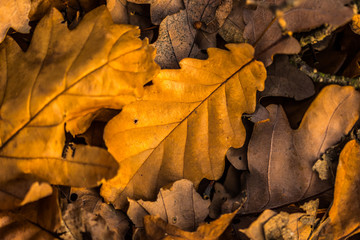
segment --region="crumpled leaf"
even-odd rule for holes
[[[183,0],[128,0],[128,2],[130,2],[138,4],[151,4],[150,12],[151,16],[151,20],[153,24],[158,25],[161,23],[161,22],[166,16],[174,14],[178,12],[182,9],[184,9],[184,4]]]
[[[303,208],[307,213],[294,213],[290,214],[285,212],[281,212],[277,214],[276,212],[268,209],[263,212],[247,229],[240,229],[240,231],[244,233],[251,239],[261,240],[270,239],[284,239],[288,240],[292,239],[307,240],[309,236],[316,221],[316,212],[319,205],[319,200],[314,200],[304,204],[301,208]]]
[[[298,101],[305,99],[312,96],[315,92],[314,85],[311,79],[304,73],[299,70],[294,66],[289,63],[289,57],[285,55],[277,56],[276,57],[273,64],[267,68],[267,79],[265,82],[265,87],[264,91],[260,93],[260,97],[266,97],[270,96],[277,97],[285,97],[292,98]]]
[[[229,146],[239,147],[243,144],[245,137],[245,130],[241,121],[242,112],[252,113],[256,108],[256,90],[263,90],[266,73],[262,63],[253,60],[253,48],[247,44],[227,44],[229,51],[217,49],[208,49],[209,58],[206,60],[186,59],[179,63],[183,69],[175,70],[162,70],[153,81],[154,85],[145,89],[143,100],[127,105],[122,109],[121,113],[112,119],[105,128],[104,139],[110,153],[114,156],[121,166],[116,177],[103,184],[101,191],[102,196],[108,201],[112,202],[116,208],[123,208],[127,202],[127,197],[135,199],[154,199],[156,194],[161,187],[180,179],[185,178],[191,180],[196,187],[203,178],[212,179],[220,178],[224,169],[224,157]]]
[[[162,68],[179,68],[179,61],[188,57],[193,58],[204,59],[207,55],[200,50],[216,46],[216,34],[220,26],[222,19],[226,18],[225,14],[221,14],[217,11],[221,6],[222,0],[189,0],[185,2],[185,9],[177,13],[168,16],[161,22],[160,26],[158,39],[154,44],[157,50],[156,61]],[[206,46],[203,48],[197,43],[201,43]],[[228,2],[224,0],[224,4]]]
[[[265,66],[272,64],[272,56],[275,54],[292,54],[300,52],[300,46],[297,40],[289,35],[283,34],[283,30],[277,20],[271,24],[274,18],[272,12],[268,9],[259,5],[256,10],[244,9],[244,20],[246,25],[244,31],[244,38],[248,40],[250,44],[254,44],[256,41],[255,54],[256,58],[264,62]],[[282,20],[285,21],[286,31],[295,32],[299,32],[308,31],[324,24],[327,24],[335,28],[336,28],[350,21],[353,15],[352,8],[344,6],[345,3],[350,1],[334,0],[329,0],[325,1],[321,0],[302,0],[296,7],[291,7],[283,12],[283,16]],[[285,1],[266,0],[265,3],[273,4],[279,6]]]
[[[129,228],[129,221],[125,214],[116,210],[110,205],[102,202],[102,199],[96,191],[89,189],[74,189],[71,194],[76,194],[76,200],[66,205],[63,211],[63,223],[61,228],[57,232],[62,233],[61,235],[62,239],[70,240],[83,239],[83,234],[91,238],[89,239],[99,239],[97,240],[106,239],[125,239],[125,235]]]
[[[39,22],[33,36],[32,43],[25,54],[11,38],[7,38],[0,46],[0,160],[1,164],[0,175],[0,182],[4,183],[18,177],[23,178],[25,174],[34,178],[54,184],[78,186],[95,186],[101,179],[112,177],[116,172],[117,164],[106,150],[95,147],[75,144],[72,149],[64,147],[65,143],[64,122],[67,130],[74,135],[84,132],[88,127],[100,108],[120,108],[142,94],[143,86],[158,68],[153,60],[154,52],[147,42],[137,39],[139,33],[136,27],[125,25],[114,25],[108,12],[104,6],[87,14],[76,29],[69,31],[66,25],[61,23],[63,18],[59,12],[54,10]]]
[[[28,15],[31,9],[31,0],[13,0],[11,1],[2,1],[0,5],[0,43],[3,41],[9,28],[12,28],[17,31],[23,33],[28,33],[31,27],[28,25],[29,21]]]
[[[270,113],[270,121],[262,123],[255,124],[248,150],[248,159],[249,173],[244,173],[246,184],[245,188],[248,194],[248,200],[245,204],[243,212],[257,212],[267,208],[276,207],[301,200],[323,191],[330,187],[329,181],[323,181],[318,178],[318,174],[312,170],[312,166],[325,150],[340,141],[341,137],[348,133],[360,116],[360,93],[351,87],[343,87],[332,85],[324,88],[313,102],[305,114],[298,130],[292,130],[289,125],[285,114],[281,106],[270,105],[266,108]]]
[[[336,175],[334,195],[333,203],[330,209],[328,220],[324,222],[325,228],[321,236],[330,239],[345,239],[357,233],[360,233],[360,222],[359,218],[360,212],[360,205],[359,201],[360,197],[360,191],[359,187],[360,181],[360,177],[359,173],[360,169],[360,144],[356,140],[352,140],[346,144],[340,155],[339,162]]]
[[[0,233],[1,239],[7,240],[16,239],[54,239],[54,235],[52,235],[60,225],[61,214],[58,202],[58,195],[56,190],[55,193],[48,197],[26,205],[20,208],[10,211],[0,211]]]
[[[204,200],[196,191],[191,181],[184,179],[175,182],[170,189],[161,188],[159,192],[157,201],[153,202],[149,202],[141,200],[135,201],[129,198],[129,207],[127,214],[136,227],[144,227],[143,222],[144,215],[154,215],[158,216],[167,222],[183,230],[191,231],[195,230],[197,226],[205,220],[209,213],[210,200]]]
[[[180,229],[172,225],[167,223],[159,217],[150,215],[145,216],[144,221],[145,229],[148,239],[161,239],[168,240],[172,239],[177,240],[200,240],[204,239],[209,240],[214,240],[218,239],[228,226],[238,211],[238,209],[231,213],[222,215],[220,218],[210,223],[203,223],[198,227],[196,232],[187,232]]]

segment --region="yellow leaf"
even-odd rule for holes
[[[28,25],[29,21],[28,15],[31,9],[31,0],[12,0],[10,1],[1,1],[0,8],[0,43],[3,41],[9,28],[12,28],[17,31],[24,33],[28,33],[31,27]]]
[[[31,175],[37,179],[55,184],[89,187],[96,185],[101,179],[112,177],[116,172],[117,164],[106,150],[91,146],[75,145],[75,149],[64,149],[65,140],[64,123],[66,123],[66,129],[74,135],[85,131],[98,111],[103,108],[122,108],[124,104],[134,101],[142,94],[142,87],[157,70],[158,66],[154,62],[154,51],[147,41],[138,39],[139,31],[137,27],[126,25],[114,25],[105,5],[87,14],[75,30],[69,31],[59,11],[53,10],[39,22],[33,36],[29,49],[24,53],[11,38],[7,38],[0,46],[0,184],[25,175]]]
[[[335,184],[334,197],[333,203],[329,212],[329,216],[324,233],[325,235],[325,239],[345,239],[357,233],[360,233],[360,201],[359,203],[360,195],[360,174],[359,176],[360,168],[360,144],[356,140],[352,140],[346,144],[340,155],[339,162],[337,169]]]
[[[157,216],[148,215],[144,217],[144,221],[145,229],[147,236],[150,239],[178,240],[214,240],[218,239],[228,226],[238,211],[238,209],[231,213],[222,215],[220,218],[210,223],[204,223],[199,226],[195,232],[190,232],[184,231],[172,225],[167,223],[159,217]]]
[[[181,70],[162,70],[153,81],[154,85],[145,89],[143,100],[135,102],[124,107],[121,113],[111,120],[105,128],[104,139],[109,151],[121,165],[116,177],[103,184],[102,195],[108,201],[112,202],[116,208],[123,208],[127,202],[127,197],[134,199],[142,198],[143,200],[154,198],[161,187],[183,178],[191,180],[196,188],[202,178],[217,179],[222,175],[224,168],[224,157],[229,147],[242,147],[245,137],[245,130],[242,124],[241,117],[244,112],[251,113],[255,111],[256,99],[256,90],[263,90],[266,76],[266,71],[263,64],[253,59],[254,48],[247,44],[227,44],[229,51],[217,49],[208,49],[209,58],[207,60],[185,59],[180,62]]]
[[[360,14],[357,14],[353,16],[352,19],[351,28],[355,33],[360,35]]]

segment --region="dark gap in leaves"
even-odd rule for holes
[[[70,196],[70,200],[73,202],[77,200],[78,199],[78,195],[76,193],[72,193]]]
[[[152,86],[153,85],[153,81],[151,81],[147,82],[144,86],[145,87]]]

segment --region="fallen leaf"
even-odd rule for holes
[[[223,24],[219,30],[219,35],[226,41],[232,43],[242,43],[246,42],[243,36],[244,29],[245,27],[245,23],[243,19],[243,9],[246,3],[247,2],[243,1],[236,0],[233,2],[233,6],[231,11],[229,15],[225,20]]]
[[[60,225],[61,214],[58,202],[58,195],[56,190],[53,194],[46,198],[44,198],[36,202],[31,203],[17,209],[9,211],[0,211],[0,233],[1,239],[7,240],[16,239],[55,239],[55,231]]]
[[[125,235],[129,229],[129,221],[125,214],[119,211],[115,210],[112,206],[102,202],[102,199],[96,191],[89,189],[73,189],[71,194],[77,197],[71,197],[75,200],[67,205],[63,210],[63,223],[61,228],[57,232],[61,233],[61,237],[66,240],[73,239],[84,239],[84,234],[91,239],[113,239],[119,240],[125,239]]]
[[[208,46],[215,47],[216,45],[216,39],[215,35],[219,27],[216,17],[217,9],[222,5],[220,0],[190,0],[185,2],[185,9],[172,15],[167,16],[160,24],[159,35],[157,40],[154,44],[157,50],[156,61],[162,68],[179,68],[179,61],[188,57],[193,58],[204,59],[207,55],[202,52],[202,48],[198,46],[195,42],[204,40]],[[225,16],[220,14],[223,18]]]
[[[153,216],[149,215],[145,216],[144,221],[145,229],[148,239],[161,239],[168,240],[172,239],[177,240],[200,240],[204,239],[209,240],[214,240],[218,239],[228,226],[238,211],[238,209],[231,213],[222,215],[220,218],[210,223],[203,223],[198,227],[196,232],[187,232],[180,229],[172,225],[167,223],[158,216]]]
[[[29,49],[24,53],[11,38],[7,38],[0,46],[0,159],[1,163],[0,176],[1,184],[13,179],[31,176],[36,179],[54,184],[77,186],[93,186],[98,184],[101,179],[112,177],[116,173],[117,163],[107,151],[96,147],[74,144],[73,149],[65,148],[65,138],[64,123],[66,123],[66,130],[75,135],[85,131],[100,108],[120,108],[125,104],[134,101],[142,94],[143,86],[159,67],[153,62],[154,50],[148,44],[146,40],[142,41],[137,38],[139,32],[134,26],[113,24],[105,5],[87,14],[76,29],[71,31],[62,23],[63,17],[55,9],[39,22],[33,36]]]
[[[356,140],[352,140],[346,144],[340,155],[339,162],[336,175],[334,195],[333,203],[330,209],[328,221],[325,224],[324,232],[320,235],[320,239],[346,239],[353,235],[360,233],[360,222],[359,218],[360,212],[360,188],[359,190],[360,178],[359,174],[360,168],[360,145]]]
[[[270,239],[292,239],[307,240],[311,233],[316,220],[316,211],[319,205],[319,200],[314,200],[304,204],[301,208],[303,208],[307,213],[294,213],[290,214],[285,212],[276,213],[276,212],[268,209],[263,212],[247,229],[240,229],[240,231],[244,233],[251,239],[261,240]]]
[[[283,34],[283,30],[277,20],[269,9],[259,5],[256,10],[244,9],[244,20],[246,25],[244,31],[244,37],[248,40],[251,45],[256,43],[255,52],[255,56],[260,60],[264,62],[265,66],[269,66],[272,62],[272,56],[275,54],[292,54],[300,52],[300,46],[297,40],[289,35]],[[308,31],[326,24],[331,25],[334,29],[350,21],[353,15],[353,10],[349,7],[343,5],[350,1],[334,0],[325,1],[321,0],[302,0],[299,4],[284,11],[282,20],[285,20],[286,30],[292,32],[299,32]],[[280,5],[285,1],[265,0],[267,4]]]
[[[312,171],[312,167],[315,162],[325,150],[340,141],[341,137],[347,134],[358,119],[360,112],[360,93],[351,87],[341,87],[334,84],[323,89],[312,103],[303,118],[299,128],[295,130],[291,129],[281,105],[270,105],[266,108],[270,113],[270,122],[255,124],[248,150],[248,161],[249,173],[245,173],[246,189],[248,196],[248,200],[245,204],[243,212],[256,212],[298,201],[324,191],[332,185],[327,181],[323,181],[318,178],[317,173]]]
[[[183,0],[128,0],[128,2],[130,2],[138,4],[151,4],[150,11],[152,24],[159,25],[161,22],[166,16],[174,14],[178,12],[183,9],[184,9],[184,4]]]
[[[126,5],[127,5],[127,1],[125,0],[107,0],[107,7],[111,15],[114,22],[115,23],[120,24],[124,24],[128,23],[128,13]]]
[[[48,184],[43,182],[41,183],[27,179],[15,179],[4,184],[0,186],[0,210],[7,210],[22,206],[28,203],[33,202],[44,197],[46,197],[52,194],[52,187]]]
[[[161,188],[159,192],[157,201],[153,202],[149,202],[141,200],[136,201],[129,199],[129,207],[127,214],[136,227],[144,227],[143,222],[144,216],[149,215],[158,216],[165,221],[183,230],[191,231],[195,230],[197,226],[205,220],[209,213],[210,200],[204,200],[196,191],[191,181],[184,179],[175,182],[170,189]]]
[[[267,68],[267,79],[265,82],[265,87],[264,91],[260,93],[260,98],[265,97],[271,96],[276,97],[283,97],[292,98],[298,101],[305,99],[312,96],[315,92],[314,85],[311,79],[304,73],[299,70],[294,66],[289,63],[289,56],[284,55],[274,57],[274,63]]]
[[[28,25],[29,21],[28,15],[31,9],[31,0],[13,0],[11,1],[2,1],[0,5],[0,43],[3,41],[9,28],[12,28],[17,31],[23,33],[28,33],[30,30],[30,26]]]
[[[104,139],[109,151],[120,164],[117,176],[103,184],[101,194],[108,201],[113,203],[116,208],[124,208],[127,203],[127,197],[134,199],[154,199],[156,194],[162,186],[183,178],[191,180],[196,187],[203,178],[212,179],[220,178],[224,169],[224,157],[229,146],[241,147],[245,138],[245,130],[241,122],[242,113],[246,112],[250,113],[255,110],[257,90],[263,90],[266,73],[262,63],[253,60],[253,48],[247,44],[227,44],[229,51],[217,49],[208,49],[209,58],[205,60],[186,59],[179,63],[183,69],[175,70],[162,70],[153,81],[154,85],[146,88],[144,93],[143,100],[127,105],[122,109],[121,113],[112,119],[105,128]]]

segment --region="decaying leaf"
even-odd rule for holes
[[[303,240],[307,240],[311,233],[316,220],[316,211],[319,204],[319,200],[314,200],[304,204],[301,208],[303,208],[307,213],[294,213],[290,214],[285,212],[281,212],[277,214],[276,212],[268,209],[263,212],[247,229],[240,229],[240,231],[244,233],[251,239],[261,240],[270,239],[282,239],[289,240],[294,239]]]
[[[220,35],[225,41],[233,43],[244,43],[245,41],[243,34],[245,26],[245,24],[243,18],[243,9],[246,2],[241,0],[234,0],[232,10],[229,15],[225,20],[223,25],[222,26],[219,30]]]
[[[219,29],[222,18],[226,18],[225,14],[220,14],[218,10],[221,6],[222,0],[189,0],[185,2],[185,9],[177,13],[168,16],[160,23],[159,36],[157,40],[154,44],[157,50],[156,61],[162,68],[179,68],[179,64],[180,60],[190,57],[193,58],[204,59],[207,55],[200,50],[216,46],[216,33]],[[201,42],[207,46],[202,49],[196,42]],[[224,1],[226,4],[228,1]]]
[[[360,75],[360,52],[358,52],[346,69],[344,71],[343,75],[352,78],[359,77]]]
[[[111,177],[116,173],[117,165],[111,155],[104,149],[82,145],[65,146],[65,135],[64,126],[66,122],[66,131],[70,131],[73,135],[84,132],[88,127],[100,108],[120,108],[125,104],[135,100],[142,92],[142,87],[159,67],[153,62],[154,51],[147,42],[138,39],[139,31],[134,27],[126,25],[114,25],[104,5],[87,14],[76,29],[69,31],[63,21],[62,15],[55,9],[39,22],[33,36],[29,49],[24,53],[11,38],[7,38],[0,46],[0,160],[1,164],[0,175],[1,184],[17,178],[31,177],[54,184],[81,186],[95,186],[101,179]]]
[[[328,221],[324,222],[325,228],[321,239],[346,239],[355,234],[360,232],[360,221],[359,217],[360,213],[360,191],[359,187],[360,181],[360,177],[359,173],[360,169],[360,145],[355,139],[346,144],[340,155],[340,157],[336,177],[334,195],[334,200],[329,213]]]
[[[246,25],[244,31],[244,37],[252,44],[256,43],[255,52],[255,56],[267,66],[272,63],[272,56],[275,54],[292,54],[300,52],[300,46],[296,39],[286,34],[283,34],[284,30],[280,25],[277,18],[274,21],[274,16],[268,8],[258,6],[255,11],[248,9],[244,10],[244,20]],[[302,0],[298,5],[287,10],[282,15],[282,19],[285,23],[286,31],[295,32],[299,32],[308,31],[324,24],[328,24],[334,28],[341,26],[351,20],[353,13],[352,8],[343,5],[350,1],[336,0]],[[280,5],[285,1],[265,0],[267,4]]]
[[[17,31],[23,33],[28,33],[31,27],[28,25],[29,21],[28,15],[30,11],[31,7],[31,0],[13,0],[11,1],[2,1],[0,5],[0,43],[3,41],[9,28],[12,28]]]
[[[292,98],[298,101],[312,96],[315,92],[314,86],[312,80],[304,73],[299,70],[294,66],[289,63],[289,57],[284,55],[274,57],[274,63],[267,68],[267,79],[265,82],[265,87],[264,91],[260,93],[260,97],[265,97],[269,96],[278,97],[285,97]]]
[[[151,4],[150,12],[151,14],[151,20],[153,24],[158,25],[159,25],[164,18],[169,15],[175,14],[176,13],[183,9],[184,9],[184,1],[182,0],[128,0],[128,2],[130,2],[140,4]]]
[[[183,230],[194,231],[199,224],[202,223],[209,213],[210,200],[204,200],[196,191],[191,181],[184,179],[175,182],[170,189],[161,188],[159,192],[157,201],[153,202],[149,202],[141,200],[136,201],[129,199],[130,205],[127,214],[136,227],[143,227],[143,217],[146,215],[154,215],[158,216],[167,222]]]
[[[144,221],[145,229],[148,239],[161,239],[168,240],[172,239],[177,240],[204,240],[202,239],[210,240],[214,240],[218,239],[228,226],[238,211],[238,209],[231,213],[222,215],[220,218],[210,223],[203,223],[198,227],[196,232],[187,232],[180,229],[172,225],[167,223],[158,216],[153,216],[149,215],[145,216]]]
[[[1,239],[7,240],[18,239],[47,239],[51,240],[55,238],[55,231],[60,224],[60,218],[61,214],[58,202],[58,194],[54,190],[54,194],[46,198],[44,198],[36,202],[31,203],[17,209],[9,211],[0,211],[0,233]]]
[[[66,205],[63,211],[63,222],[62,226],[58,231],[63,239],[68,240],[83,239],[84,234],[91,239],[107,239],[120,240],[125,239],[125,235],[129,228],[129,222],[125,214],[119,211],[115,210],[112,206],[102,202],[102,199],[96,191],[88,189],[73,189],[71,195],[75,194],[74,201]]]
[[[160,188],[170,183],[183,178],[191,180],[196,188],[202,178],[217,179],[222,175],[224,168],[224,157],[229,146],[241,147],[245,138],[245,130],[241,121],[242,113],[246,112],[250,113],[255,110],[257,90],[263,90],[266,74],[263,64],[253,60],[253,48],[247,44],[227,44],[229,51],[217,49],[208,49],[209,59],[205,60],[186,59],[179,63],[183,67],[178,70],[162,70],[153,81],[154,85],[146,88],[143,100],[125,106],[120,114],[111,120],[105,128],[104,139],[109,151],[119,163],[120,167],[116,177],[108,181],[103,185],[101,194],[108,201],[112,202],[116,208],[123,208],[127,202],[127,197],[134,199],[154,199]]]
[[[312,167],[315,162],[325,150],[340,141],[341,137],[348,133],[360,116],[360,93],[350,87],[343,87],[332,85],[324,88],[310,106],[297,130],[292,130],[289,125],[285,114],[281,106],[270,105],[266,108],[270,113],[270,122],[256,123],[248,149],[248,159],[249,173],[245,173],[248,200],[244,207],[244,212],[257,212],[267,208],[271,208],[295,202],[323,191],[330,187],[329,181],[320,180],[317,173],[312,171]]]

